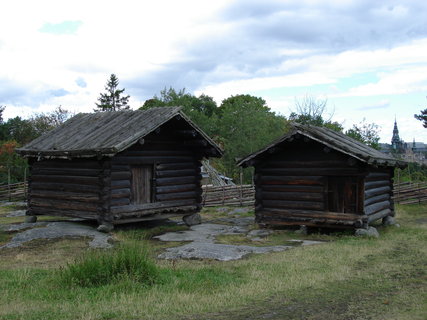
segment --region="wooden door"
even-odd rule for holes
[[[153,170],[152,166],[139,166],[132,168],[132,204],[138,205],[152,202],[152,186]]]
[[[360,191],[361,182],[359,178],[355,177],[329,177],[328,182],[328,211],[334,212],[349,213],[359,213],[360,209],[360,202],[361,200],[359,195]]]

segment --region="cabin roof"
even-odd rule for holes
[[[327,128],[293,123],[290,131],[286,134],[269,145],[253,153],[238,161],[238,165],[244,167],[251,166],[253,162],[251,162],[278,145],[284,143],[290,142],[298,135],[305,137],[318,142],[332,149],[350,156],[356,159],[374,166],[397,167],[403,168],[407,166],[406,162],[399,160],[391,156],[381,152],[339,132],[337,132]]]
[[[198,132],[208,143],[208,148],[212,150],[210,156],[220,157],[223,152],[219,146],[210,138],[181,111],[181,107],[158,107],[145,110],[86,113],[80,113],[68,120],[60,126],[37,138],[23,147],[16,150],[19,154],[29,157],[69,158],[78,157],[111,156],[126,149],[158,128],[175,117],[182,119],[187,122],[190,127]]]

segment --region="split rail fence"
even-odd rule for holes
[[[202,203],[203,205],[208,207],[225,205],[246,206],[253,205],[255,194],[254,186],[250,185],[231,185],[229,186],[203,186]],[[427,182],[422,182],[416,183],[404,182],[406,183],[394,184],[394,202],[400,204],[414,204],[427,202]],[[28,190],[27,183],[22,182],[10,184],[0,185],[0,201],[22,201],[26,199],[27,191]]]
[[[0,201],[22,201],[26,199],[27,191],[27,183],[25,182],[19,182],[21,183],[17,183],[0,185]]]
[[[254,205],[255,193],[254,186],[250,185],[230,185],[228,186],[203,186],[202,205],[208,207],[226,205],[230,205],[245,206]]]
[[[415,183],[411,182],[403,182],[405,183],[395,184],[394,187],[394,194],[393,198],[395,203],[404,204],[413,204],[427,202],[427,182],[419,182]]]

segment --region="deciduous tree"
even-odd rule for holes
[[[358,125],[354,124],[352,128],[346,131],[345,134],[363,143],[376,149],[379,149],[379,126],[374,123],[367,123],[365,117]]]

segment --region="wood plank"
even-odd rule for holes
[[[349,166],[346,160],[322,160],[300,161],[290,161],[284,160],[280,161],[274,160],[272,161],[268,161],[265,163],[265,167],[278,168],[299,168],[303,167],[308,168],[346,168]]]
[[[130,188],[122,188],[120,189],[112,189],[111,192],[111,198],[130,198],[131,192]]]
[[[111,174],[111,179],[114,180],[126,180],[131,178],[131,172],[129,171],[112,171]]]
[[[158,163],[167,163],[188,162],[192,162],[194,161],[193,157],[183,156],[158,156],[136,157],[126,157],[122,156],[120,157],[118,156],[113,158],[114,165],[115,164],[133,164],[138,165]]]
[[[65,167],[61,168],[41,167],[39,168],[32,168],[31,173],[31,174],[35,176],[38,175],[38,176],[45,175],[55,175],[76,176],[91,176],[95,177],[99,175],[101,171],[100,167],[96,169],[76,168],[67,168]]]
[[[376,203],[366,206],[365,209],[365,214],[369,216],[370,215],[384,209],[390,209],[390,201],[384,201]]]
[[[387,194],[383,194],[376,196],[372,197],[364,201],[364,205],[365,207],[372,204],[379,202],[385,201],[386,200],[390,200],[390,194],[386,193]]]
[[[261,195],[261,199],[270,200],[292,200],[296,201],[300,200],[303,201],[307,200],[308,201],[322,202],[324,201],[324,197],[323,193],[313,193],[291,192],[272,192],[262,191]]]
[[[264,208],[278,208],[299,209],[304,209],[323,210],[324,208],[324,204],[320,202],[304,201],[295,201],[275,200],[264,200],[262,201]]]
[[[66,192],[85,192],[96,193],[100,191],[101,189],[99,185],[91,185],[73,184],[69,184],[49,182],[35,182],[31,181],[30,186],[31,190],[58,190]]]
[[[256,212],[260,213],[266,216],[277,217],[275,216],[292,217],[319,218],[324,218],[332,220],[350,220],[355,221],[361,219],[365,219],[366,216],[358,214],[341,213],[325,211],[308,210],[288,209],[268,209],[267,208]]]
[[[365,181],[374,181],[383,180],[387,180],[391,179],[391,175],[389,173],[383,172],[371,172],[365,177]]]
[[[100,169],[100,165],[98,161],[94,158],[93,160],[82,160],[78,159],[70,160],[46,160],[34,162],[32,165],[33,168],[73,168],[78,169],[82,168],[87,169]]]
[[[75,176],[53,175],[31,175],[31,180],[35,182],[51,182],[58,183],[60,182],[65,184],[69,183],[74,184],[91,185],[95,185],[98,184],[98,177],[79,176]]]
[[[111,188],[113,189],[117,189],[130,188],[131,186],[131,182],[128,180],[112,180],[111,183]]]
[[[191,191],[189,192],[172,193],[162,194],[157,194],[156,196],[156,200],[161,201],[168,201],[186,199],[197,199],[195,198],[201,195],[201,193],[195,191]]]
[[[324,177],[320,176],[261,176],[260,180],[262,185],[281,185],[285,184],[298,185],[323,185],[324,183]]]
[[[156,194],[162,194],[167,193],[178,192],[195,191],[197,187],[196,184],[184,184],[180,185],[162,186],[156,186]]]
[[[387,187],[381,187],[368,190],[365,191],[365,200],[366,200],[372,197],[386,193],[390,194],[391,190],[390,186],[385,186]]]
[[[200,174],[200,168],[193,168],[189,169],[169,170],[161,170],[163,171],[157,170],[156,172],[156,176],[157,178],[170,177],[174,177],[191,176],[195,175]]]
[[[157,178],[156,181],[156,186],[161,186],[176,185],[180,185],[194,183],[199,180],[194,176],[190,176],[186,177],[182,177],[164,178]]]
[[[96,203],[92,203],[73,201],[59,200],[45,199],[41,199],[33,197],[29,200],[29,205],[32,209],[33,206],[39,207],[60,209],[75,210],[82,211],[97,212],[99,205]]]
[[[97,202],[100,200],[98,194],[94,193],[65,192],[58,190],[54,191],[48,190],[31,190],[31,198],[39,198],[59,200],[70,200],[82,202]]]
[[[379,219],[381,219],[389,215],[391,215],[391,210],[387,208],[369,216],[368,217],[368,223],[370,223]]]
[[[185,162],[165,163],[157,164],[156,169],[160,171],[163,170],[173,170],[186,169],[190,169],[196,167],[201,167],[201,165],[196,162],[192,161],[187,161],[189,162]]]
[[[66,216],[71,217],[86,219],[95,220],[98,218],[98,214],[95,212],[73,210],[57,209],[44,207],[32,206],[31,209],[32,214],[37,215],[59,216],[62,217]]]
[[[365,190],[374,189],[380,187],[389,186],[391,185],[391,181],[389,180],[374,180],[376,181],[371,181],[365,182]]]
[[[264,191],[269,192],[267,191],[276,192],[291,192],[312,193],[319,193],[323,192],[323,186],[315,186],[295,185],[262,185],[257,187],[260,191]]]
[[[305,168],[302,167],[298,168],[263,168],[260,170],[261,174],[266,175],[291,176],[304,176],[325,175],[329,176],[358,175],[363,174],[359,168],[336,168],[338,167],[330,168],[319,168],[321,167]]]
[[[113,207],[112,206],[111,211],[113,214],[138,212],[141,211],[152,209],[164,209],[185,206],[192,205],[196,204],[191,200],[180,200],[178,201],[167,201],[150,203],[142,205],[135,205],[121,206]]]

